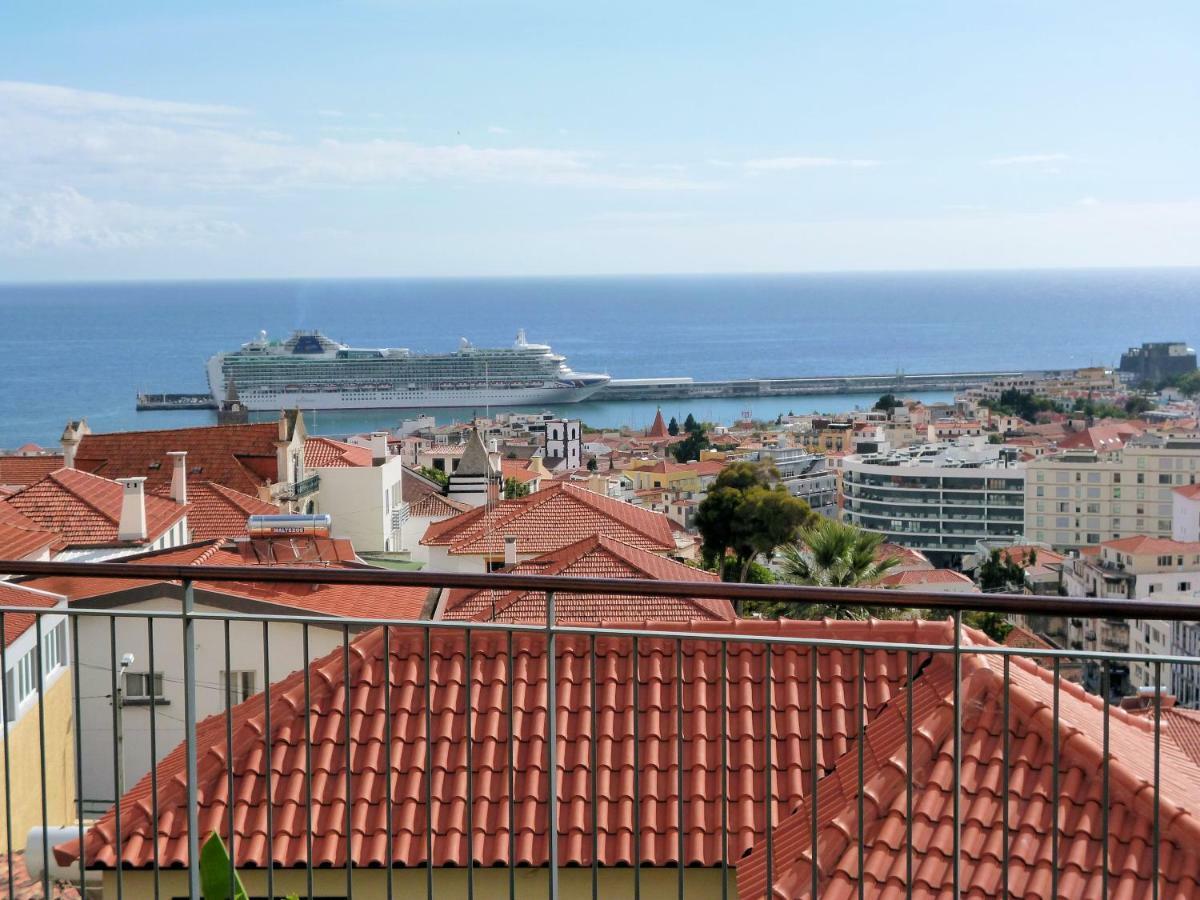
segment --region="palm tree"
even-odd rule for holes
[[[870,585],[878,581],[901,561],[897,556],[879,558],[878,550],[885,540],[882,534],[864,531],[853,525],[822,517],[801,531],[798,540],[780,550],[780,569],[782,580],[797,584],[824,587],[854,587]],[[887,617],[887,613],[881,610],[870,611],[867,607],[850,607],[834,604],[813,603],[799,606],[792,613],[800,618],[818,618],[822,617],[864,619],[871,615]]]

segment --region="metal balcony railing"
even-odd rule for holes
[[[320,474],[314,474],[297,481],[279,484],[273,489],[273,493],[276,498],[282,500],[298,500],[315,493],[319,490],[320,482]]]
[[[1163,764],[1178,764],[1178,746],[1163,754],[1165,695],[1153,690],[1141,727],[1153,776],[1137,789],[1148,853],[1111,834],[1110,812],[1123,823],[1135,807],[1113,792],[1110,686],[1135,663],[1147,665],[1160,686],[1164,667],[1198,665],[1200,659],[1004,647],[962,627],[965,612],[1200,620],[1200,604],[587,578],[335,569],[0,562],[2,574],[170,583],[179,607],[0,606],[0,633],[28,616],[36,639],[37,771],[17,767],[10,750],[29,708],[6,708],[3,799],[6,851],[20,849],[12,815],[33,789],[43,830],[50,825],[48,758],[65,749],[80,789],[93,756],[110,757],[118,802],[88,831],[80,802],[70,824],[76,850],[65,877],[102,882],[104,896],[200,896],[200,846],[210,830],[231,849],[228,876],[245,878],[250,896],[599,896],[777,897],[815,897],[851,872],[859,898],[875,894],[885,877],[901,879],[905,895],[968,892],[1062,896],[1078,888],[1067,840],[1095,841],[1089,890],[1106,897],[1119,881],[1136,895],[1177,894],[1187,852],[1160,803],[1180,804],[1178,772],[1164,782]],[[545,600],[545,621],[516,623],[354,618],[197,607],[197,598],[226,584],[445,588],[534,593]],[[882,625],[846,624],[864,638],[821,637],[820,628],[715,623],[610,627],[559,621],[556,601],[592,597],[720,599],[941,613],[944,640],[885,640]],[[912,775],[931,738],[912,723],[928,707],[933,683],[945,686],[946,726],[946,808],[932,813],[948,824],[946,846],[938,850],[918,834],[928,826],[926,771],[919,783]],[[144,638],[148,770],[124,782],[130,738],[122,740],[125,640],[134,633]],[[964,754],[980,769],[979,735],[996,735],[989,760],[999,768],[987,821],[965,824]],[[1032,682],[1045,688],[1043,755],[1013,760],[1030,739],[1013,724],[1028,700],[1010,694]],[[74,727],[56,736],[47,709],[46,678],[69,677]],[[1087,739],[1097,744],[1093,781],[1085,790],[1063,762],[1062,747]],[[1028,829],[1040,830],[1052,856],[1046,885],[1029,880]],[[239,707],[247,675],[207,682],[200,664],[251,668],[261,675],[261,690]],[[904,772],[888,811],[867,791],[890,765]],[[1101,733],[1061,725],[1060,704],[1093,713]],[[1102,695],[1089,700],[1063,682],[1064,672],[1083,667]],[[315,804],[314,790],[344,776],[344,805]],[[55,895],[49,869],[58,857],[44,842],[38,851],[44,896]],[[1036,801],[1051,810],[1030,826],[1030,778],[1047,783]],[[1076,825],[1076,791],[1086,792],[1094,837]],[[45,619],[69,622],[67,647],[54,646]],[[84,704],[109,710],[106,722],[85,733]],[[868,804],[889,826],[895,846],[866,824]],[[999,872],[981,873],[980,824]],[[304,712],[301,732],[271,719],[297,707]],[[374,710],[383,710],[380,729],[351,731]],[[219,712],[200,721],[204,694],[221,698]],[[618,824],[598,813],[611,800],[625,810]],[[925,862],[939,854],[946,860],[932,886]],[[981,730],[977,721],[990,696],[996,721]],[[993,674],[997,694],[977,689],[983,667]],[[599,714],[598,691],[626,699]],[[381,814],[369,842],[361,814]],[[107,636],[81,648],[80,631]],[[468,674],[459,682],[445,681],[454,664]],[[353,839],[330,846],[325,836],[338,831]],[[0,667],[9,672],[8,641],[0,650]],[[392,648],[405,635],[407,656]],[[618,768],[616,746],[629,751]]]

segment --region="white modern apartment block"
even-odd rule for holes
[[[837,476],[835,471],[829,468],[825,455],[810,452],[801,447],[783,448],[765,448],[753,454],[757,459],[768,461],[779,471],[780,481],[792,495],[804,500],[813,511],[828,517],[837,517]]]
[[[1175,488],[1195,484],[1200,477],[1200,435],[1162,437],[1149,435],[1133,439],[1114,459],[1103,459],[1092,450],[1067,452],[1030,461],[1027,466],[1025,513],[1027,536],[1034,541],[1046,543],[1057,549],[1076,549],[1137,534],[1171,539]]]
[[[1103,542],[1097,550],[1069,560],[1063,568],[1063,584],[1069,596],[1115,599],[1194,600],[1200,595],[1200,543],[1188,543],[1142,535]],[[1071,649],[1161,656],[1169,654],[1176,640],[1184,640],[1182,633],[1177,637],[1170,622],[1137,619],[1115,620],[1076,617],[1069,620],[1068,639]],[[1128,668],[1128,688],[1153,687],[1156,675],[1153,664],[1134,662]],[[1098,692],[1100,688],[1100,668],[1090,662],[1085,667],[1085,687]],[[1160,684],[1170,684],[1174,674],[1170,665],[1162,664],[1160,668]],[[1113,667],[1114,693],[1123,693],[1121,667]]]
[[[916,446],[883,453],[846,456],[841,460],[844,498],[843,518],[866,530],[884,533],[889,541],[921,551],[940,562],[956,562],[974,551],[978,540],[1013,542],[1023,534],[1023,501],[1026,475],[1024,466],[1015,460],[1014,451],[973,438],[959,442]]]
[[[320,478],[319,512],[328,514],[332,517],[331,537],[349,539],[357,551],[391,552],[400,549],[402,531],[409,512],[402,493],[403,462],[401,456],[387,456],[387,434],[377,432],[372,438],[372,465],[326,466],[312,469]]]
[[[1192,542],[1200,542],[1200,483],[1175,488],[1173,493],[1172,538],[1177,541]]]

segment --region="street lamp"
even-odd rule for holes
[[[118,674],[116,691],[113,698],[116,737],[116,772],[117,776],[116,791],[116,799],[118,803],[124,793],[123,717],[124,679],[127,670],[135,661],[135,655],[127,652],[121,657]]]

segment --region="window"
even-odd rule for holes
[[[230,673],[220,671],[220,679],[221,701],[223,705],[225,701],[227,680],[231,675],[230,686],[230,693],[232,704],[236,705],[247,699],[255,693],[255,672],[251,670],[235,670]]]
[[[1044,497],[1044,487],[1040,486],[1036,486],[1036,497]]]
[[[1172,484],[1172,476],[1169,474],[1160,474],[1157,482],[1161,485],[1163,484],[1168,485]]]
[[[1114,499],[1120,499],[1121,495],[1121,490],[1118,486],[1113,489],[1113,495]]]
[[[1087,542],[1091,544],[1096,544],[1100,542],[1100,535],[1097,533],[1087,533]]]
[[[1182,592],[1183,591],[1191,591],[1191,581],[1182,581],[1178,583],[1177,590]]]
[[[65,664],[66,658],[66,622],[59,622],[48,634],[43,636],[43,674],[48,674],[58,667]]]
[[[1144,473],[1138,472],[1136,480],[1138,484],[1145,484],[1145,477]]]
[[[1113,484],[1121,484],[1121,474],[1118,472],[1113,474]]]
[[[152,696],[155,702],[166,702],[163,693],[163,672],[157,672],[152,674],[148,672],[126,672],[124,678],[124,692],[123,699],[125,703],[139,704],[149,702]]]

